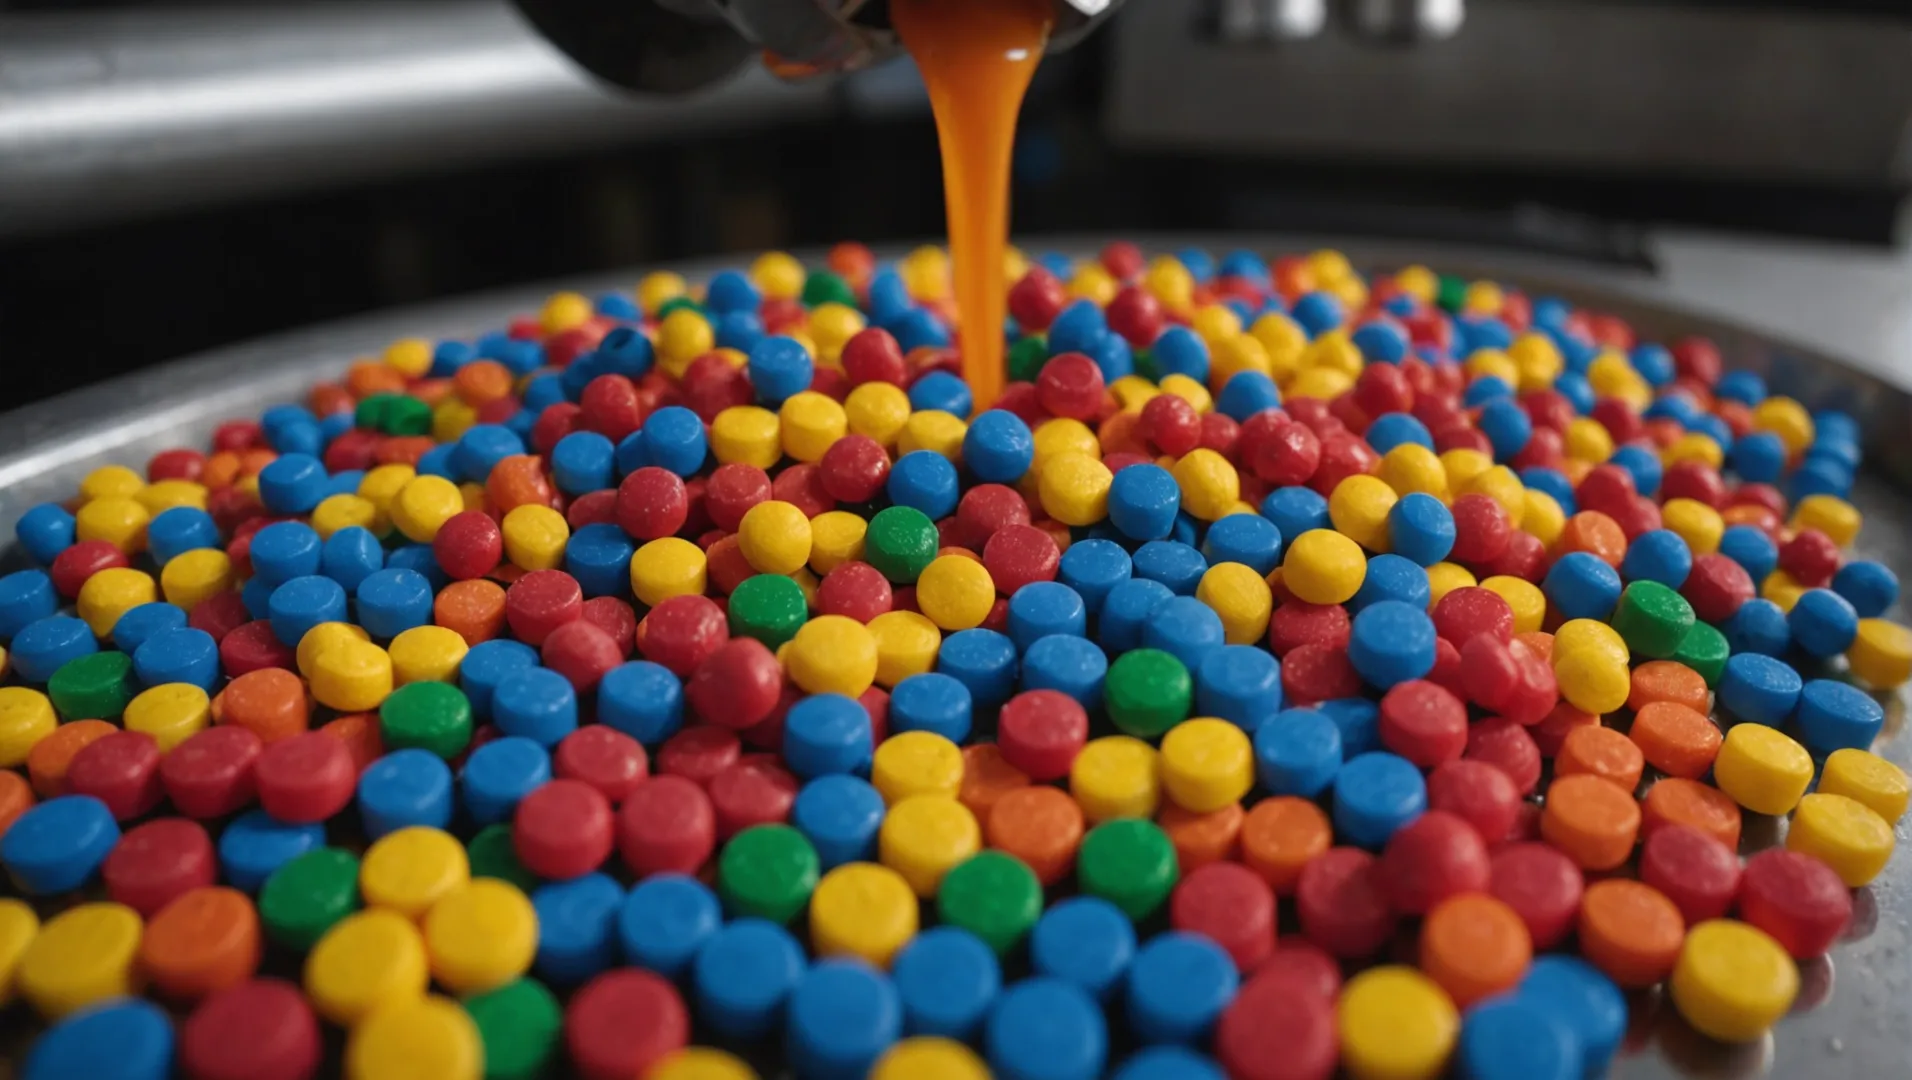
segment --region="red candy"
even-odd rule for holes
[[[609,856],[613,846],[612,812],[608,799],[596,787],[576,779],[554,779],[533,791],[517,804],[512,829],[514,851],[525,868],[541,877],[561,880],[580,876],[598,868]]]
[[[1029,525],[1006,525],[994,533],[982,548],[983,562],[999,592],[1005,595],[1012,595],[1027,583],[1054,581],[1059,568],[1060,552],[1055,541],[1047,532]]]
[[[1017,694],[1001,707],[997,738],[1004,760],[1038,782],[1058,780],[1068,775],[1073,762],[1087,741],[1089,726],[1087,714],[1073,698],[1056,690],[1038,689]]]
[[[48,571],[56,590],[69,601],[77,596],[86,581],[103,569],[130,567],[130,560],[118,547],[105,540],[89,540],[75,543],[59,553],[54,559]]]
[[[565,572],[557,570],[540,570],[525,574],[510,585],[506,593],[506,619],[514,636],[534,648],[542,646],[546,638],[558,627],[581,618],[583,605],[582,591],[577,581]]]
[[[1287,980],[1296,992],[1314,995],[1332,1003],[1338,996],[1342,985],[1341,966],[1337,960],[1319,947],[1297,935],[1285,935],[1280,938],[1276,952],[1257,969],[1256,980],[1277,979]]]
[[[248,728],[233,726],[214,726],[193,734],[160,759],[161,783],[175,810],[189,818],[217,819],[242,809],[256,798],[255,766],[264,749],[260,737]]]
[[[188,614],[188,626],[205,631],[222,644],[225,638],[234,631],[252,620],[238,591],[219,593],[196,604]]]
[[[892,610],[893,596],[891,585],[883,575],[868,564],[860,561],[850,561],[838,565],[824,576],[818,587],[816,605],[818,615],[842,615],[867,623],[878,615]]]
[[[1522,725],[1536,724],[1547,715],[1558,701],[1558,685],[1552,666],[1546,659],[1522,642],[1501,640],[1492,633],[1479,633],[1468,639],[1460,651],[1463,681],[1470,702]]]
[[[638,429],[643,419],[643,405],[635,384],[623,375],[606,374],[592,379],[586,386],[580,398],[579,426],[584,430],[598,432],[616,443]]]
[[[452,580],[469,580],[483,577],[495,570],[504,556],[503,535],[498,523],[482,511],[468,510],[454,515],[442,525],[432,542],[433,553],[440,567]]]
[[[1151,345],[1166,325],[1160,303],[1152,294],[1132,284],[1121,289],[1105,309],[1104,314],[1110,329],[1125,338],[1133,348],[1144,348]]]
[[[728,729],[713,726],[699,726],[685,729],[667,739],[657,753],[657,769],[658,773],[684,777],[705,787],[720,772],[738,760],[742,753],[740,737]]]
[[[905,384],[908,372],[900,345],[888,331],[873,327],[858,332],[845,343],[840,358],[844,371],[852,383],[885,382],[900,386]]]
[[[1174,929],[1202,934],[1226,950],[1242,973],[1252,971],[1275,950],[1275,896],[1267,881],[1239,862],[1212,862],[1195,870],[1177,884],[1170,900],[1170,924]]]
[[[1722,623],[1735,614],[1742,605],[1756,595],[1755,585],[1747,571],[1730,557],[1717,553],[1695,556],[1692,569],[1680,590],[1699,619],[1715,624]]]
[[[1037,400],[1048,414],[1085,421],[1094,420],[1102,405],[1105,387],[1100,368],[1086,354],[1071,352],[1054,356],[1044,364],[1036,381]]]
[[[1476,634],[1489,634],[1504,642],[1511,642],[1514,631],[1514,615],[1506,600],[1491,590],[1476,585],[1451,590],[1434,605],[1431,616],[1439,637],[1463,647]]]
[[[159,818],[125,832],[101,866],[101,875],[111,899],[134,909],[147,919],[180,895],[194,888],[214,885],[216,878],[216,863],[212,840],[199,823],[182,818]]]
[[[1140,411],[1137,430],[1158,453],[1179,457],[1200,446],[1202,431],[1200,415],[1187,400],[1177,395],[1164,393],[1149,399]],[[1244,462],[1253,465],[1251,459]]]
[[[184,1075],[200,1080],[307,1080],[318,1072],[321,1052],[320,1029],[315,1015],[297,986],[275,979],[253,979],[211,994],[197,1005],[180,1030],[179,1053]]]
[[[1008,309],[1020,328],[1026,332],[1045,331],[1069,301],[1069,295],[1061,280],[1041,266],[1033,266],[1011,286],[1008,297]]]
[[[1642,846],[1639,864],[1639,880],[1665,894],[1679,909],[1688,926],[1726,915],[1739,893],[1742,870],[1737,854],[1713,837],[1686,825],[1665,825],[1650,833]]]
[[[594,691],[603,675],[623,662],[624,655],[613,638],[593,622],[580,618],[557,627],[545,639],[542,646],[542,659],[545,666],[565,677],[581,695]]]
[[[1486,891],[1512,909],[1527,927],[1536,952],[1549,949],[1563,940],[1572,928],[1579,911],[1584,885],[1581,871],[1567,856],[1545,843],[1525,842],[1506,845],[1492,854]]]
[[[1521,796],[1532,794],[1538,785],[1542,769],[1542,748],[1528,729],[1504,717],[1487,717],[1473,724],[1468,730],[1463,760],[1476,761],[1494,766],[1510,779]]]
[[[840,438],[828,448],[818,463],[818,478],[823,490],[838,502],[850,504],[866,502],[874,498],[885,489],[890,470],[889,456],[875,440],[861,434],[849,434]]]
[[[1376,858],[1355,848],[1334,847],[1305,864],[1298,879],[1296,897],[1301,929],[1310,941],[1340,960],[1362,960],[1379,952],[1392,936],[1397,920],[1383,884],[1383,872]]]
[[[577,780],[594,788],[614,805],[623,803],[646,779],[648,763],[644,748],[633,738],[605,725],[591,725],[579,729],[561,740],[553,755],[554,774],[559,778]]]
[[[620,483],[617,493],[616,521],[625,532],[641,543],[675,535],[684,528],[689,514],[689,501],[684,481],[673,472],[656,466],[646,466],[633,472]]]
[[[1816,858],[1776,847],[1753,855],[1744,866],[1739,897],[1741,919],[1771,935],[1794,959],[1806,959],[1827,953],[1851,920],[1853,910],[1852,895],[1832,869]]]
[[[1500,557],[1509,545],[1514,530],[1504,510],[1491,498],[1482,494],[1467,494],[1456,499],[1451,508],[1456,535],[1450,558],[1469,566],[1487,564]]]
[[[1317,605],[1290,599],[1275,610],[1270,620],[1269,643],[1271,651],[1279,658],[1285,659],[1289,653],[1304,645],[1316,644],[1335,649],[1345,649],[1351,637],[1351,620],[1342,605]]]
[[[710,598],[694,595],[680,595],[668,598],[653,608],[640,625],[637,646],[646,658],[665,667],[681,678],[688,676],[729,638],[727,621],[723,611]]]
[[[253,770],[261,807],[276,820],[289,823],[321,823],[344,810],[354,798],[359,771],[344,741],[319,731],[301,733],[273,743],[262,751]]]
[[[223,672],[230,678],[269,668],[292,669],[296,661],[296,649],[279,641],[268,620],[255,620],[230,631],[219,640],[219,650]]]
[[[686,698],[693,712],[708,723],[739,730],[754,726],[769,717],[778,704],[784,689],[784,673],[770,649],[753,638],[733,638],[721,645],[698,665],[685,687]]]
[[[786,502],[796,507],[809,519],[835,508],[836,498],[826,487],[817,466],[805,463],[798,463],[787,467],[773,480],[772,493],[775,500]]]
[[[1467,822],[1483,840],[1493,844],[1507,837],[1516,826],[1522,804],[1521,795],[1513,781],[1500,769],[1484,761],[1463,759],[1444,763],[1432,771],[1427,779],[1428,808],[1451,814]]]
[[[1214,1033],[1215,1054],[1233,1080],[1326,1080],[1333,1075],[1340,1048],[1332,998],[1296,991],[1293,977],[1266,972],[1248,981],[1221,1015]]]
[[[1345,646],[1335,646],[1314,642],[1295,647],[1283,659],[1281,674],[1284,694],[1289,701],[1299,707],[1324,701],[1356,696],[1361,693],[1361,679],[1348,658]]]
[[[787,820],[800,786],[796,778],[768,755],[751,755],[743,758],[719,772],[710,782],[709,795],[716,822],[719,837],[724,840],[753,825],[782,823]]]
[[[1029,504],[1017,491],[1004,485],[985,484],[976,486],[965,492],[958,504],[957,519],[966,534],[971,548],[980,551],[997,531],[1011,525],[1031,525],[1032,519]]]
[[[1807,588],[1823,587],[1830,582],[1840,563],[1839,547],[1826,534],[1816,529],[1807,528],[1779,546],[1777,567],[1791,576],[1796,583]]]
[[[727,532],[736,532],[746,512],[757,504],[771,499],[773,486],[769,476],[761,469],[740,462],[720,466],[706,479],[705,506],[714,526]]]
[[[654,1064],[689,1043],[690,1017],[678,990],[664,978],[643,969],[621,968],[598,975],[574,995],[566,1011],[564,1025],[565,1045],[571,1061],[585,1080],[626,1080],[643,1075]]]
[[[1380,860],[1381,880],[1395,912],[1424,915],[1446,898],[1463,893],[1485,891],[1489,882],[1489,856],[1481,836],[1463,817],[1432,809],[1396,831],[1387,842]]]
[[[635,645],[637,618],[630,605],[617,597],[601,596],[586,600],[582,606],[582,622],[588,623],[610,637],[617,649],[617,654],[620,660],[629,656]]]
[[[102,737],[86,745],[71,759],[66,776],[68,794],[93,796],[103,802],[119,822],[136,818],[156,808],[164,794],[159,774],[161,756],[157,744],[151,736],[140,732],[120,731]]]
[[[1380,702],[1379,735],[1382,745],[1421,768],[1432,768],[1445,762],[1459,760],[1466,746],[1468,731],[1466,706],[1450,692],[1426,680],[1412,680],[1395,685]]]

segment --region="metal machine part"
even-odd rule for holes
[[[1320,34],[1330,22],[1330,0],[1208,0],[1197,22],[1218,41],[1230,44],[1279,43],[1307,40]],[[1458,32],[1465,17],[1465,0],[1337,0],[1333,5],[1338,22],[1358,41],[1401,44],[1449,38]]]
[[[694,90],[722,78],[760,52],[770,69],[788,79],[856,70],[896,55],[900,49],[888,19],[887,0],[512,0],[536,26],[596,77],[628,90],[658,92]],[[1049,0],[1055,10],[1050,52],[1070,48],[1113,13],[1122,0]]]

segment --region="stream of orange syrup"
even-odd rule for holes
[[[1010,163],[1018,112],[1046,42],[1053,14],[1050,0],[890,0],[891,21],[907,51],[913,56],[928,89],[941,149],[955,298],[962,325],[961,344],[964,375],[978,411],[988,408],[1001,393],[1005,376],[1002,330],[1007,310],[1006,254]]]

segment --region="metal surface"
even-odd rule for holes
[[[790,87],[757,68],[701,95],[680,99],[627,99],[605,93],[500,0],[330,1],[316,4],[51,15],[0,15],[0,234],[52,230],[118,216],[590,146],[618,144],[825,112],[832,102],[824,87]]]
[[[639,274],[524,288],[342,322],[232,347],[0,416],[0,536],[9,537],[20,513],[37,502],[69,496],[86,470],[110,462],[139,463],[155,451],[179,444],[202,444],[219,421],[297,398],[310,383],[330,377],[399,336],[470,337],[538,305],[555,288],[628,288]],[[1667,308],[1662,287],[1644,272],[1589,270],[1577,264],[1462,249],[1441,250],[1358,243],[1338,245],[1363,267],[1386,268],[1420,261],[1447,271],[1508,281],[1620,315],[1650,338],[1702,333],[1717,341],[1730,364],[1765,371],[1775,387],[1815,406],[1838,405],[1859,412],[1870,443],[1868,465],[1854,498],[1868,518],[1857,548],[1912,581],[1912,448],[1904,437],[1912,418],[1912,364],[1833,353],[1762,336],[1728,323]],[[1636,999],[1627,1053],[1613,1072],[1625,1080],[1771,1075],[1784,1078],[1892,1080],[1912,1071],[1912,854],[1903,850],[1883,877],[1859,894],[1854,928],[1832,958],[1804,964],[1801,1006],[1766,1041],[1726,1048],[1693,1033],[1667,1005],[1651,996]],[[1137,237],[1149,251],[1193,245],[1219,250],[1245,246],[1268,253],[1306,251],[1324,242],[1316,237]],[[1893,699],[1880,752],[1903,765],[1912,765],[1912,740],[1904,736],[1904,701]],[[1749,814],[1745,831],[1751,846],[1777,842],[1783,823]],[[1037,246],[1089,252],[1095,244],[1064,239]],[[679,268],[694,278],[716,268],[714,263]],[[1902,849],[1912,837],[1903,823],[1898,831]]]

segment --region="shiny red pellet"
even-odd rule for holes
[[[1717,839],[1688,825],[1664,825],[1648,835],[1640,851],[1639,880],[1663,893],[1678,907],[1688,926],[1726,915],[1739,894],[1742,870],[1738,856]]]
[[[883,575],[868,564],[860,561],[848,561],[833,568],[820,581],[817,592],[816,609],[818,615],[844,615],[866,624],[877,616],[893,609],[893,595],[891,585]]]
[[[1823,587],[1830,582],[1840,563],[1839,546],[1820,530],[1806,527],[1779,547],[1777,566],[1800,585],[1809,588]]]
[[[1323,949],[1295,933],[1280,936],[1276,950],[1256,971],[1255,981],[1279,979],[1286,981],[1294,992],[1315,996],[1332,1003],[1339,995],[1342,983],[1341,964]]]
[[[837,439],[818,462],[819,481],[823,489],[837,502],[855,504],[870,501],[885,489],[891,466],[888,455],[879,443],[865,435],[850,434]]]
[[[148,461],[147,478],[150,483],[165,480],[181,480],[198,481],[203,472],[206,457],[198,451],[190,448],[172,448],[158,452]]]
[[[629,657],[634,647],[637,618],[630,604],[620,598],[612,596],[600,596],[585,601],[582,607],[582,621],[590,623],[609,636],[617,647],[620,660]]]
[[[189,818],[214,819],[239,811],[256,799],[255,766],[265,746],[259,736],[248,728],[225,725],[210,727],[193,734],[162,757],[159,770],[163,790],[177,812]]]
[[[1451,554],[1453,560],[1470,566],[1490,563],[1501,556],[1509,545],[1514,530],[1504,510],[1491,497],[1481,494],[1467,494],[1456,499],[1451,508],[1455,526],[1456,538]]]
[[[1674,463],[1665,469],[1659,493],[1661,500],[1680,498],[1692,499],[1717,509],[1722,508],[1726,503],[1727,492],[1725,483],[1717,470],[1703,462],[1689,459]]]
[[[1138,432],[1156,452],[1178,457],[1195,449],[1201,443],[1201,416],[1187,400],[1176,394],[1157,394],[1143,405],[1137,423]]]
[[[1110,330],[1122,336],[1134,348],[1146,348],[1154,342],[1166,325],[1160,302],[1152,294],[1137,286],[1130,285],[1121,289],[1103,311]]]
[[[70,600],[77,597],[82,587],[95,574],[108,568],[123,568],[131,565],[129,558],[112,543],[102,540],[89,540],[75,543],[59,553],[50,565],[48,572],[57,591],[64,597]]]
[[[212,840],[203,826],[187,818],[168,817],[149,821],[124,833],[100,868],[109,898],[129,907],[148,919],[171,901],[191,889],[213,885],[216,880],[216,860]]]
[[[1303,706],[1334,699],[1357,696],[1361,691],[1361,679],[1348,658],[1346,648],[1315,642],[1299,645],[1282,658],[1281,677],[1285,697],[1294,705]]]
[[[565,509],[566,522],[574,533],[590,524],[616,524],[616,490],[600,490],[583,494],[573,499]]]
[[[636,968],[620,968],[598,975],[576,992],[565,1011],[564,1030],[566,1054],[584,1080],[625,1080],[644,1075],[655,1064],[688,1044],[691,1030],[689,1013],[678,990],[667,980],[651,972]]]
[[[784,685],[784,673],[772,651],[757,639],[740,637],[729,639],[699,663],[685,685],[686,699],[694,714],[709,723],[740,730],[754,726],[768,717],[778,704]]]
[[[1491,855],[1486,891],[1509,906],[1527,927],[1536,952],[1551,948],[1567,936],[1578,914],[1584,889],[1583,873],[1567,856],[1546,843],[1522,842],[1502,846]]]
[[[180,1028],[179,1055],[183,1075],[199,1080],[308,1080],[318,1072],[321,1059],[321,1038],[318,1020],[297,986],[275,979],[252,979],[214,993],[200,1002]]]
[[[1585,712],[1562,700],[1542,721],[1531,728],[1528,733],[1536,748],[1536,753],[1550,758],[1557,755],[1568,736],[1576,728],[1599,723],[1599,717]],[[1538,776],[1537,758],[1533,775]]]
[[[1264,969],[1242,987],[1218,1020],[1214,1034],[1214,1052],[1229,1076],[1235,1080],[1328,1080],[1334,1073],[1339,1047],[1332,996],[1295,992],[1296,978]],[[1272,963],[1278,963],[1288,950],[1285,944]]]
[[[1523,530],[1515,530],[1510,536],[1508,545],[1500,556],[1482,565],[1481,570],[1484,576],[1507,576],[1537,584],[1543,580],[1550,563],[1545,546],[1538,538]]]
[[[707,786],[711,779],[740,758],[742,751],[740,739],[733,731],[718,726],[707,725],[688,727],[671,736],[659,749],[656,760],[658,773],[684,777],[702,786]]]
[[[1723,623],[1757,594],[1750,575],[1739,563],[1727,556],[1716,552],[1695,556],[1691,571],[1679,590],[1698,618],[1716,625]]]
[[[1380,701],[1379,740],[1391,751],[1423,768],[1430,768],[1461,757],[1466,745],[1468,730],[1466,705],[1443,687],[1424,680],[1412,680],[1395,685]]]
[[[1060,552],[1055,542],[1048,533],[1029,525],[1010,525],[996,531],[982,549],[983,562],[999,592],[1005,595],[1013,595],[1022,587],[1033,582],[1054,581],[1059,568]]]
[[[553,629],[542,642],[541,656],[544,666],[564,676],[580,695],[592,693],[605,674],[624,661],[625,656],[612,636],[591,621],[580,618]]]
[[[1459,649],[1445,637],[1436,637],[1436,663],[1425,678],[1459,697],[1464,697],[1467,692]]]
[[[613,805],[619,805],[647,780],[648,758],[641,744],[631,737],[606,725],[598,724],[580,728],[560,742],[553,755],[553,772],[559,778],[581,781],[596,789]]]
[[[1391,939],[1398,919],[1385,890],[1380,862],[1373,856],[1356,848],[1334,847],[1303,865],[1296,887],[1297,910],[1301,928],[1309,941],[1340,960],[1359,960],[1375,955]]]
[[[1502,641],[1511,641],[1514,630],[1514,615],[1506,600],[1491,590],[1476,585],[1449,590],[1433,607],[1431,614],[1438,636],[1463,647],[1476,634],[1488,634]]]
[[[645,658],[662,665],[680,677],[688,677],[704,659],[717,650],[728,638],[727,620],[718,605],[706,597],[694,595],[682,595],[668,598],[653,608],[640,625],[637,648]]]
[[[558,570],[540,570],[525,574],[510,585],[506,592],[506,619],[514,636],[536,649],[558,627],[582,617],[583,600],[581,587],[569,574]]]
[[[345,742],[321,731],[311,731],[277,741],[261,751],[253,770],[260,806],[276,820],[291,823],[321,823],[341,812],[354,798],[359,771]]]
[[[1032,517],[1028,502],[1015,489],[999,484],[982,484],[967,490],[958,503],[957,518],[972,549],[980,551],[996,531],[1011,525],[1031,525]]]
[[[1489,883],[1489,856],[1481,836],[1466,819],[1444,811],[1430,810],[1394,832],[1383,850],[1379,864],[1382,884],[1396,913],[1424,915],[1447,898],[1463,893],[1484,891]]]
[[[891,700],[890,694],[881,687],[873,685],[858,696],[858,702],[864,709],[870,721],[873,745],[880,745],[889,737],[888,716]]]
[[[633,472],[620,483],[617,493],[616,521],[624,531],[640,543],[672,536],[684,529],[689,515],[689,501],[684,481],[673,472],[656,466],[646,466]]]
[[[1762,851],[1745,861],[1738,899],[1741,919],[1771,935],[1794,959],[1806,959],[1827,953],[1853,917],[1852,895],[1832,869],[1816,858],[1794,851],[1774,848]]]
[[[1050,415],[1085,421],[1093,421],[1101,407],[1105,386],[1101,371],[1097,364],[1085,354],[1070,352],[1054,356],[1044,364],[1036,380],[1037,400]]]
[[[470,580],[484,577],[496,569],[504,554],[503,534],[498,523],[482,511],[468,510],[454,515],[443,523],[432,542],[433,553],[441,569],[453,580]]]
[[[1316,644],[1344,650],[1351,638],[1351,620],[1342,605],[1317,605],[1290,598],[1279,606],[1270,617],[1269,648],[1279,658],[1286,658],[1289,653],[1304,645]]]
[[[84,746],[70,761],[66,781],[68,794],[93,796],[105,804],[117,820],[126,821],[144,815],[158,805],[164,793],[159,774],[161,755],[155,740],[149,735],[139,732],[119,731],[100,738]]]
[[[236,628],[220,639],[218,645],[222,668],[227,677],[234,678],[255,671],[270,668],[292,669],[296,661],[296,649],[281,642],[273,631],[268,620],[255,620]]]
[[[722,355],[712,352],[698,357],[686,368],[680,384],[684,405],[694,412],[708,425],[726,408],[751,404],[754,399],[754,392],[745,370],[734,365]]]
[[[706,480],[705,508],[716,528],[735,533],[748,509],[772,498],[772,481],[763,470],[742,463],[731,463],[717,467]]]
[[[618,374],[604,374],[592,379],[586,386],[579,400],[578,426],[582,429],[599,433],[616,443],[638,429],[643,419],[643,409],[637,389],[630,379]]]
[[[1339,434],[1322,436],[1319,462],[1307,485],[1318,493],[1327,496],[1344,480],[1351,476],[1373,474],[1379,467],[1379,458],[1364,440],[1344,431]]]
[[[613,823],[610,803],[596,787],[577,779],[555,779],[533,791],[517,804],[512,826],[513,848],[523,866],[540,877],[561,880],[580,876],[598,868],[609,856],[613,847]]]
[[[1275,951],[1276,896],[1266,880],[1239,862],[1212,862],[1191,872],[1176,885],[1170,897],[1169,921],[1173,929],[1204,935],[1228,952],[1240,972],[1252,972]]]
[[[1069,696],[1056,690],[1039,689],[1020,692],[1003,705],[998,722],[997,741],[1004,760],[1038,782],[1058,780],[1068,775],[1073,762],[1086,743],[1089,733],[1089,719],[1082,706]]]
[[[798,463],[789,466],[779,473],[773,482],[772,490],[774,499],[794,505],[809,519],[835,508],[837,499],[824,486],[818,467],[807,463]]]
[[[801,784],[797,779],[768,755],[748,755],[718,773],[710,782],[709,793],[720,839],[726,839],[753,825],[782,823],[786,821]]]
[[[1558,685],[1552,666],[1547,659],[1521,641],[1505,641],[1491,633],[1479,633],[1468,639],[1461,652],[1463,678],[1468,700],[1481,707],[1522,725],[1536,724],[1551,711],[1559,699]]]
[[[1465,758],[1444,763],[1433,770],[1427,778],[1428,808],[1452,814],[1468,822],[1483,840],[1491,844],[1501,841],[1514,830],[1522,803],[1521,794],[1507,774],[1491,763]]]
[[[1542,753],[1529,729],[1506,718],[1497,716],[1484,718],[1469,725],[1463,759],[1485,763],[1496,767],[1514,783],[1516,791],[1523,797],[1533,793],[1537,788],[1542,769]]]
[[[1045,331],[1070,300],[1069,293],[1061,281],[1044,267],[1034,265],[1010,287],[1007,302],[1009,312],[1021,329],[1026,333]]]
[[[844,345],[840,359],[845,372],[853,383],[882,382],[903,386],[908,373],[900,345],[888,331],[873,327],[857,332]]]

